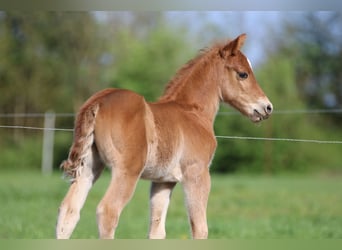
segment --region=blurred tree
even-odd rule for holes
[[[187,33],[180,28],[174,27],[165,23],[164,16],[159,13],[151,12],[145,12],[141,13],[132,13],[129,17],[130,22],[126,21],[123,25],[118,25],[118,21],[114,15],[116,27],[113,31],[113,36],[115,39],[110,52],[113,58],[113,63],[106,77],[113,87],[126,88],[135,91],[144,96],[148,101],[155,101],[161,95],[166,84],[176,71],[180,67],[193,56],[198,48],[191,48],[188,42]]]
[[[98,32],[98,26],[91,14],[86,12],[78,13],[39,12],[35,13],[17,12],[2,12],[0,19],[0,51],[1,55],[0,62],[0,91],[7,94],[0,101],[0,113],[41,113],[47,110],[53,110],[57,112],[71,112],[77,109],[84,100],[84,95],[88,96],[98,88],[97,76],[101,70],[98,58],[99,50],[103,49],[98,42],[101,38]],[[37,126],[39,121],[15,117],[8,124],[33,125]],[[20,133],[19,129],[14,131],[16,133]]]
[[[342,14],[339,12],[311,12],[301,15],[301,19],[288,20],[285,31],[285,33],[281,36],[289,39],[283,39],[280,43],[280,48],[286,56],[291,56],[294,62],[293,66],[296,72],[295,79],[299,90],[302,97],[306,100],[308,107],[313,108],[333,109],[342,108],[342,73],[341,69],[342,55]],[[338,125],[342,117],[334,115],[329,117]]]

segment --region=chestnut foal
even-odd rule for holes
[[[149,103],[141,96],[129,90],[117,89],[105,89],[90,97],[80,109],[75,122],[74,139],[68,158],[61,166],[71,178],[71,186],[60,206],[56,230],[56,238],[69,238],[73,231],[80,217],[80,211],[84,204],[89,190],[100,175],[105,165],[110,166],[112,177],[108,188],[97,208],[97,221],[100,238],[114,238],[121,211],[131,198],[140,177],[152,181],[150,196],[150,219],[149,238],[165,238],[165,220],[172,190],[178,182],[182,183],[193,238],[207,238],[208,234],[206,211],[210,186],[209,166],[213,157],[217,143],[214,134],[213,123],[221,101],[228,103],[255,122],[259,122],[269,117],[272,111],[272,105],[258,84],[253,74],[249,61],[240,50],[247,36],[243,34],[225,44],[218,44],[204,51],[181,68],[167,86],[164,94],[156,103]]]

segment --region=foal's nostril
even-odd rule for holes
[[[269,104],[266,106],[266,110],[267,114],[271,114],[273,110],[273,108],[271,104]]]

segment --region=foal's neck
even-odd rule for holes
[[[215,58],[210,58],[210,55],[202,55],[206,58],[193,59],[197,62],[190,61],[190,68],[188,64],[184,67],[186,72],[178,72],[181,76],[176,76],[167,88],[165,94],[160,98],[159,102],[174,102],[184,107],[184,109],[195,112],[200,118],[208,120],[212,125],[219,107],[220,100],[219,95],[219,86],[218,88],[219,81],[218,76],[221,75],[217,72],[218,68],[215,64]]]

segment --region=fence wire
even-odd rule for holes
[[[329,144],[342,144],[342,141],[336,140],[323,140],[311,139],[289,138],[271,138],[261,137],[239,136],[221,135],[217,135],[216,138],[221,139],[242,140],[277,141],[291,142],[304,143]],[[342,114],[342,109],[314,109],[308,110],[301,109],[297,110],[282,110],[274,111],[273,114],[284,114],[288,115],[293,114],[338,114]],[[73,132],[75,129],[67,128],[55,128],[35,127],[31,126],[9,125],[0,125],[0,128],[9,129],[22,129],[33,130],[48,131],[52,131]],[[16,117],[23,118],[43,118],[47,115],[44,113],[10,113],[8,114],[0,114],[0,118],[12,118]],[[73,113],[56,113],[55,116],[58,117],[73,117],[77,114]],[[226,116],[227,115],[238,115],[239,113],[235,111],[229,112],[219,112],[218,115]]]
[[[6,114],[0,114],[0,118],[35,118],[44,118],[46,114],[47,113],[8,113]],[[73,117],[76,115],[73,113],[55,113],[53,114],[57,117]]]
[[[296,110],[276,110],[272,112],[272,116],[274,114],[281,114],[279,115],[286,114],[290,115],[293,114],[342,114],[342,109],[300,109]],[[27,117],[28,118],[44,118],[45,114],[46,113],[8,113],[6,114],[0,114],[0,118],[15,118],[13,117],[23,118]],[[239,115],[240,113],[236,111],[221,111],[223,112],[218,112],[217,116],[218,115],[220,116],[233,115]],[[56,118],[57,117],[73,117],[77,114],[73,113],[55,113]]]
[[[334,140],[324,140],[308,139],[288,138],[272,138],[260,137],[240,136],[219,135],[217,135],[216,138],[221,139],[226,139],[247,140],[252,140],[271,141],[275,141],[296,142],[307,143],[326,144],[342,144],[342,141]],[[74,130],[75,129],[61,128],[46,128],[40,127],[20,126],[6,126],[0,125],[0,128],[15,129],[22,129],[48,131],[56,131],[73,132]]]
[[[74,130],[75,129],[59,128],[48,128],[40,127],[24,126],[14,126],[0,125],[0,128],[13,129],[21,129],[34,130],[38,130],[45,131],[43,130],[50,131],[60,131],[73,132]]]
[[[342,114],[342,109],[309,109],[311,110],[305,109],[299,109],[297,110],[277,110],[272,112],[272,115],[281,115],[288,114],[286,115],[297,114]],[[226,112],[218,112],[218,115],[224,115],[222,116],[232,115],[236,115],[240,114],[236,111],[228,111]]]
[[[231,139],[250,140],[254,140],[273,141],[278,141],[297,142],[309,143],[328,144],[342,144],[342,141],[334,141],[324,140],[306,139],[287,138],[273,138],[257,137],[239,136],[219,136],[219,135],[215,137],[217,138],[226,139]]]

